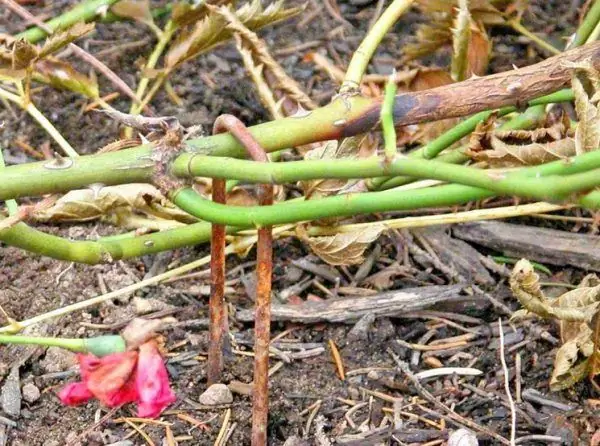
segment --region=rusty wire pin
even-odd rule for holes
[[[270,330],[270,308],[272,269],[272,226],[258,228],[257,257],[257,280],[255,314],[255,351],[251,445],[256,446],[265,446],[267,442],[268,400],[268,381]],[[218,374],[220,378],[221,356],[221,333],[215,333],[222,329],[223,307],[224,271],[225,226],[213,224],[213,232],[211,244],[211,284],[213,288],[211,295],[211,344],[209,348],[209,368],[219,366]],[[232,115],[221,115],[216,119],[212,133],[230,132],[240,143],[255,162],[270,162],[267,154],[240,120]],[[258,191],[260,205],[271,205],[273,201],[273,184],[261,184]],[[213,201],[225,203],[225,181],[213,179]],[[216,254],[214,262],[212,256]]]

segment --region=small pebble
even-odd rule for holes
[[[200,404],[210,406],[229,404],[233,402],[233,396],[231,392],[228,387],[224,384],[217,383],[212,385],[200,396],[199,400]]]
[[[461,428],[453,432],[449,435],[448,442],[448,446],[478,446],[478,441],[476,435],[472,431],[465,429]]]
[[[22,391],[23,399],[29,403],[33,403],[39,399],[41,394],[40,391],[37,386],[36,386],[32,383],[28,383],[23,386]]]

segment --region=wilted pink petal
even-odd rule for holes
[[[77,359],[79,363],[80,369],[80,374],[83,381],[86,381],[92,371],[96,369],[101,363],[101,359],[91,354],[77,354]]]
[[[89,390],[86,384],[82,382],[78,382],[74,383],[69,383],[60,391],[58,395],[62,403],[66,405],[72,406],[79,405],[85,403],[90,400],[94,396]]]
[[[97,363],[90,362],[86,364],[81,363],[82,369],[88,367],[86,373],[82,376],[88,388],[95,397],[108,407],[115,407],[126,403],[135,401],[137,397],[133,383],[128,383],[133,380],[132,375],[134,371],[136,362],[138,356],[136,352],[125,352],[111,354],[101,358]]]
[[[139,355],[136,376],[136,385],[138,396],[138,416],[145,418],[154,418],[160,415],[163,410],[170,404],[176,400],[176,396],[172,391],[169,384],[168,374],[161,355],[154,340],[151,340],[141,345],[139,349]]]

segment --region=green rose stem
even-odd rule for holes
[[[568,176],[553,176],[546,178],[519,178],[515,175],[508,176],[504,179],[497,179],[490,176],[470,179],[463,178],[464,183],[477,184],[485,184],[489,189],[479,187],[456,184],[406,191],[389,191],[341,195],[318,200],[279,203],[267,209],[256,206],[242,207],[220,205],[204,199],[189,188],[177,192],[171,197],[176,204],[187,212],[199,218],[216,223],[237,226],[251,225],[258,227],[332,217],[352,216],[361,214],[456,205],[497,195],[517,196],[547,201],[568,200],[570,194],[591,189],[597,186],[600,169],[595,169],[590,171]],[[588,199],[585,205],[593,209],[597,206]]]
[[[397,86],[394,80],[395,76],[395,72],[388,80],[385,87],[384,97],[381,109],[380,118],[384,142],[385,163],[389,163],[394,159],[397,153],[397,138],[393,118],[393,112],[394,98],[397,90]]]
[[[461,147],[444,154],[438,155],[442,150],[455,142],[451,140],[445,141],[447,138],[446,133],[442,135],[423,147],[408,154],[409,157],[422,157],[428,159],[435,158],[436,161],[454,164],[461,164],[467,161],[469,157],[463,153],[465,147]],[[525,112],[518,114],[514,117],[500,126],[500,130],[512,130],[532,128],[545,118],[546,113],[544,104],[529,107]],[[414,181],[413,178],[405,176],[398,176],[394,177],[383,177],[375,178],[367,182],[370,189],[383,190],[394,188]],[[471,132],[468,128],[476,121],[481,122],[489,117],[492,112],[482,112],[466,120],[453,129],[454,131],[458,127],[464,125],[464,128],[460,130],[460,133],[464,132],[465,136]],[[498,116],[506,114],[509,110],[497,110]]]
[[[595,0],[594,4],[590,8],[585,18],[578,28],[578,29],[573,39],[568,46],[567,49],[571,49],[575,47],[580,46],[587,42],[590,35],[594,30],[600,21],[600,0]]]
[[[149,158],[153,148],[149,145],[109,153],[81,156],[62,167],[43,162],[31,163],[10,166],[0,172],[0,200],[68,191],[96,183],[110,185],[151,181],[154,164]],[[252,134],[267,151],[275,151],[290,147],[339,137],[340,130],[335,126],[336,117],[345,115],[343,100],[338,100],[331,104],[315,111],[304,118],[286,118],[250,128]],[[243,151],[237,142],[227,133],[186,141],[190,152],[217,157],[243,157]],[[425,155],[432,156],[463,137],[475,128],[476,124],[492,112],[482,112],[475,118],[469,118],[458,126],[445,133],[425,147],[411,154],[410,158],[421,158]],[[204,171],[201,163],[194,163],[195,167],[192,173],[196,176],[216,176],[211,173],[219,163],[222,167],[222,172],[219,177],[252,181],[251,176],[243,177],[241,173],[228,173],[229,162],[216,159]],[[530,105],[569,101],[573,98],[571,90],[562,90],[556,93],[530,101]],[[176,175],[189,175],[185,168],[192,154],[182,154],[175,161],[173,171]],[[318,163],[328,163],[326,169],[313,178],[327,178],[326,170],[336,171],[336,166],[343,160],[331,160]],[[350,100],[363,111],[372,104],[373,100],[357,98]],[[374,176],[354,171],[356,178]],[[305,170],[301,177],[288,179],[292,181],[308,178]],[[506,108],[499,113],[509,113],[514,108]],[[385,175],[386,171],[380,170],[375,176]],[[258,164],[258,170],[270,168]],[[209,157],[198,158],[208,161]]]
[[[362,41],[358,48],[354,53],[346,72],[344,80],[339,92],[355,91],[359,88],[362,78],[367,69],[369,63],[378,46],[388,31],[396,22],[399,18],[414,2],[414,0],[394,0],[381,15]]]
[[[124,339],[118,335],[109,335],[83,339],[71,338],[37,337],[14,335],[0,334],[0,344],[9,344],[38,345],[48,347],[57,347],[80,353],[90,353],[99,357],[114,353],[122,352],[126,351],[126,344]]]
[[[52,31],[59,29],[67,28],[80,21],[91,21],[103,13],[107,11],[108,8],[119,0],[88,0],[77,5],[68,11],[59,16],[48,21],[46,24]],[[33,27],[14,36],[17,39],[24,39],[32,43],[36,43],[43,39],[48,35],[45,31],[38,27]]]

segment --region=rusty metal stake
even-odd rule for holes
[[[218,224],[212,224],[211,243],[211,259],[210,263],[211,279],[211,293],[209,303],[209,344],[208,355],[207,376],[208,386],[220,382],[223,365],[223,331],[227,332],[228,328],[224,323],[225,304],[224,299],[225,273],[225,226]],[[226,180],[214,178],[212,182],[212,198],[214,202],[226,204]]]
[[[270,307],[272,272],[272,226],[267,226],[258,229],[257,256],[257,283],[255,313],[255,349],[252,422],[251,446],[267,446],[268,401],[268,381],[270,330]],[[213,134],[228,131],[238,140],[253,160],[263,162],[269,162],[267,154],[250,133],[243,123],[233,115],[220,115],[215,122]],[[271,205],[273,201],[273,185],[269,184],[259,185],[259,205]],[[218,225],[213,225],[213,242],[215,239],[214,230]],[[213,200],[216,200],[213,191]],[[220,277],[224,279],[224,273]],[[221,326],[218,324],[215,330]]]

